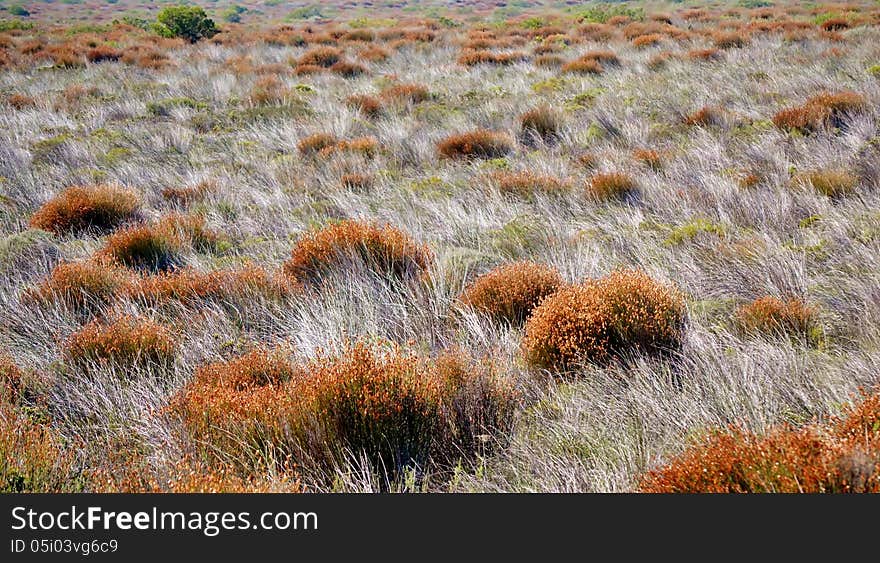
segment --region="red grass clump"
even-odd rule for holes
[[[353,260],[359,260],[376,272],[401,278],[427,269],[433,261],[433,255],[427,247],[412,240],[408,234],[389,225],[381,226],[359,221],[346,220],[306,234],[294,246],[291,257],[284,265],[284,272],[293,279],[306,283],[318,282],[331,271],[346,267]]]
[[[527,261],[521,261],[498,267],[480,276],[465,289],[459,299],[462,304],[478,311],[497,321],[519,325],[525,322],[531,311],[548,296],[556,292],[562,285],[562,278],[556,269],[545,265]]]
[[[721,109],[711,106],[705,106],[684,117],[683,121],[685,125],[704,127],[721,124],[723,121],[723,112]]]
[[[160,303],[173,300],[188,305],[195,305],[201,301],[252,301],[258,298],[265,300],[278,300],[299,293],[300,289],[297,283],[290,280],[285,276],[273,275],[258,267],[249,265],[238,269],[222,270],[203,272],[189,269],[140,277],[126,286],[126,291],[129,296],[151,303]]]
[[[48,231],[58,235],[90,229],[109,230],[134,217],[140,207],[140,199],[135,192],[118,186],[110,185],[100,185],[96,186],[75,186],[67,188],[39,208],[30,219],[30,226]]]
[[[804,134],[816,131],[827,125],[834,127],[841,127],[845,125],[845,118],[849,115],[864,111],[867,106],[865,98],[856,92],[848,91],[835,92],[837,93],[824,92],[810,98],[802,105],[784,109],[774,115],[773,122],[778,128],[789,131],[794,130]]]
[[[122,52],[120,50],[108,45],[100,45],[90,49],[86,53],[86,59],[92,63],[111,62],[119,60],[122,56]]]
[[[357,173],[349,173],[343,175],[340,180],[342,186],[347,189],[355,191],[367,191],[373,186],[373,178],[369,175]]]
[[[517,395],[489,362],[477,362],[451,352],[434,359],[358,343],[336,356],[321,356],[304,365],[293,364],[281,350],[257,350],[238,358],[201,367],[190,384],[172,399],[172,407],[195,440],[208,445],[210,454],[240,458],[241,448],[292,455],[299,468],[320,477],[334,474],[333,469],[346,466],[352,456],[363,457],[393,480],[401,476],[405,468],[416,466],[423,470],[457,463],[461,458],[468,459],[486,448],[482,435],[502,436],[509,427]]]
[[[541,175],[524,171],[522,172],[497,172],[492,175],[492,179],[501,193],[514,195],[528,200],[537,193],[555,195],[568,192],[571,186],[567,183],[553,176]]]
[[[362,60],[370,62],[381,62],[386,60],[389,58],[390,54],[387,49],[377,46],[370,46],[358,52],[357,57]]]
[[[820,26],[822,30],[828,32],[845,30],[850,28],[850,23],[846,18],[840,17],[829,19],[823,22]]]
[[[316,47],[310,49],[303,53],[297,61],[299,65],[304,65],[315,66],[325,68],[330,68],[335,64],[342,60],[342,53],[339,49],[332,47]]]
[[[63,344],[64,357],[74,364],[81,365],[91,363],[112,364],[125,366],[148,365],[152,364],[167,365],[173,361],[176,350],[175,338],[169,330],[163,326],[145,318],[129,316],[123,316],[112,321],[94,320],[75,333]]]
[[[800,428],[784,425],[777,426],[760,436],[736,427],[713,431],[705,441],[691,447],[664,467],[649,472],[641,481],[640,490],[644,492],[663,493],[880,493],[880,392],[862,395],[860,402],[846,410],[843,417],[810,424]]]
[[[382,100],[388,103],[393,103],[416,104],[430,100],[430,92],[424,85],[412,83],[405,83],[390,86],[382,90],[379,95]]]
[[[135,225],[115,232],[106,239],[104,245],[97,253],[98,257],[123,266],[139,270],[150,271],[162,271],[172,269],[175,264],[180,247],[179,241],[166,229],[158,228],[153,225]]]
[[[731,32],[716,32],[714,35],[714,44],[716,48],[720,49],[741,48],[746,46],[749,42],[749,38],[743,33],[733,31]]]
[[[44,281],[25,293],[25,298],[40,303],[61,304],[71,309],[83,311],[93,311],[107,304],[132,281],[132,275],[123,268],[95,260],[81,262],[64,262],[55,267]]]
[[[603,67],[597,60],[591,59],[576,59],[563,64],[560,70],[566,73],[589,74],[601,74],[605,71]]]
[[[760,333],[770,335],[782,335],[808,338],[812,331],[817,325],[816,310],[799,299],[790,299],[786,301],[770,296],[765,296],[739,308],[735,315],[736,324],[744,333]]]
[[[637,149],[633,151],[633,157],[635,160],[644,164],[653,170],[658,171],[663,168],[663,157],[659,151],[650,149]]]
[[[364,74],[368,72],[368,69],[362,64],[341,60],[329,67],[330,71],[345,78],[353,78]]]
[[[362,94],[356,94],[347,97],[345,101],[347,106],[357,110],[365,116],[371,118],[375,118],[381,116],[384,112],[384,107],[381,100],[373,96]]]
[[[547,298],[535,308],[526,323],[523,350],[527,363],[535,368],[565,369],[579,362],[592,362],[600,365],[633,353],[658,354],[681,347],[686,311],[683,297],[675,288],[656,281],[640,270],[620,270],[602,278],[563,288]]]
[[[21,94],[11,94],[6,99],[6,104],[19,111],[36,107],[36,101],[32,96]]]
[[[514,150],[514,141],[508,134],[484,129],[478,129],[473,131],[453,135],[444,139],[438,143],[438,151],[442,157],[453,159],[482,159],[501,158]]]
[[[161,192],[162,197],[167,201],[184,207],[196,202],[203,200],[206,196],[217,190],[217,184],[210,180],[205,180],[192,185],[179,187],[175,186],[164,187]]]
[[[330,148],[335,147],[339,140],[335,135],[324,133],[315,133],[300,140],[297,145],[299,152],[304,155],[313,155]]]
[[[658,34],[646,34],[634,37],[631,42],[634,47],[641,49],[655,46],[660,44],[665,36]]]
[[[614,172],[608,173],[598,173],[594,175],[586,185],[586,193],[592,199],[600,201],[622,200],[638,191],[638,184],[633,178],[624,173]]]

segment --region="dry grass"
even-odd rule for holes
[[[783,335],[804,338],[812,337],[817,326],[817,313],[814,307],[809,306],[799,299],[790,299],[786,301],[770,296],[765,296],[739,308],[736,313],[735,318],[738,327],[746,333],[756,333],[774,336]]]
[[[514,150],[515,144],[514,140],[507,134],[483,129],[476,130],[449,136],[439,142],[437,148],[440,155],[446,158],[455,159],[486,159],[503,157]]]
[[[550,142],[556,139],[562,124],[562,119],[559,113],[546,105],[542,105],[532,109],[520,116],[520,126],[525,137],[536,136],[546,142]]]
[[[638,184],[633,178],[626,174],[618,172],[610,172],[608,173],[598,173],[594,175],[586,185],[586,194],[592,199],[599,201],[605,201],[622,200],[632,195],[638,191]]]
[[[148,319],[129,316],[122,316],[112,321],[98,320],[92,321],[70,336],[63,346],[64,358],[74,365],[85,366],[94,363],[112,364],[121,366],[152,365],[166,366],[173,362],[176,352],[176,339],[167,328]]]

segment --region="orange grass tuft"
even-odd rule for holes
[[[518,325],[524,323],[531,312],[544,299],[558,290],[562,284],[561,276],[556,269],[545,265],[527,261],[523,261],[500,266],[479,277],[465,289],[459,299],[462,304],[478,311],[497,321]]]
[[[134,217],[140,207],[140,200],[136,192],[113,185],[99,185],[97,186],[75,186],[65,189],[38,209],[31,218],[30,225],[59,235],[91,229],[109,230]]]
[[[110,322],[99,320],[92,321],[70,336],[63,346],[64,357],[74,365],[86,365],[90,363],[111,364],[123,366],[169,365],[174,359],[176,348],[176,340],[170,331],[163,326],[145,318],[129,316],[123,316]]]
[[[478,129],[471,131],[449,136],[438,143],[438,151],[444,158],[459,159],[487,159],[503,157],[514,150],[514,141],[508,134],[484,129]]]

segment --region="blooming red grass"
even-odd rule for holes
[[[816,310],[799,299],[790,299],[786,301],[770,296],[765,296],[740,307],[735,314],[735,321],[738,327],[746,333],[760,333],[770,335],[785,335],[805,338],[810,336],[812,331],[817,325]]]
[[[760,436],[736,427],[711,432],[703,442],[693,445],[665,466],[649,472],[640,483],[640,491],[660,493],[849,493],[880,492],[880,392],[863,395],[860,402],[844,411],[844,416],[798,428],[787,425],[776,426]]]
[[[697,126],[704,127],[721,124],[723,121],[723,110],[712,106],[705,106],[685,116],[683,120],[684,124],[691,126]]]
[[[303,138],[298,142],[297,147],[300,153],[304,155],[314,155],[324,150],[335,146],[340,141],[337,137],[333,135],[325,133],[316,133]]]
[[[355,94],[345,98],[346,105],[357,110],[366,117],[373,118],[381,116],[384,112],[384,107],[381,100],[373,96],[362,94]]]
[[[505,133],[482,129],[470,131],[449,136],[438,143],[438,151],[441,156],[452,159],[487,159],[503,157],[514,150],[515,143],[513,139]]]
[[[773,122],[778,128],[790,131],[794,130],[804,134],[816,131],[827,125],[834,127],[844,127],[846,116],[866,110],[867,104],[865,98],[856,92],[847,91],[839,92],[824,92],[809,98],[803,105],[783,109],[774,115]]]
[[[284,272],[294,279],[306,283],[319,281],[332,270],[346,267],[353,259],[358,260],[380,274],[392,275],[398,278],[414,274],[428,268],[433,261],[433,255],[427,247],[412,240],[408,234],[389,225],[381,226],[358,221],[346,220],[306,234],[298,240],[293,249],[291,257],[284,265]]]
[[[166,229],[160,229],[153,225],[136,225],[116,231],[106,239],[103,247],[98,251],[97,256],[123,266],[138,270],[151,271],[162,271],[171,269],[175,266],[180,248],[179,241]]]
[[[59,235],[89,229],[109,230],[134,217],[140,207],[140,199],[135,192],[115,185],[100,185],[96,186],[75,186],[67,188],[44,204],[31,216],[30,225]]]
[[[168,366],[173,360],[176,350],[175,336],[166,328],[146,318],[130,316],[122,316],[112,321],[98,320],[92,321],[70,336],[63,346],[64,357],[73,364],[82,365],[90,363],[111,364],[127,366],[159,364]]]
[[[245,300],[252,301],[258,298],[265,300],[278,300],[299,293],[300,289],[297,283],[284,276],[273,275],[256,266],[246,264],[243,268],[202,272],[191,269],[185,269],[134,278],[125,288],[126,293],[131,297],[144,300],[149,303],[160,303],[172,300],[188,305],[194,305],[201,301],[236,301]]]
[[[496,321],[519,325],[525,322],[531,311],[548,296],[556,292],[563,283],[560,274],[555,268],[529,261],[522,261],[500,266],[480,276],[465,289],[459,299],[462,304],[482,313]]]
[[[563,288],[547,298],[535,308],[526,323],[522,347],[527,363],[536,368],[563,369],[584,361],[603,364],[633,353],[658,354],[681,347],[686,313],[683,297],[675,288],[654,280],[641,270],[620,270],[602,278]]]
[[[608,201],[625,199],[638,191],[638,184],[634,179],[625,173],[615,172],[599,173],[594,175],[586,185],[586,194],[592,199],[599,201]]]
[[[646,34],[634,37],[631,42],[634,47],[641,49],[655,46],[660,44],[663,39],[663,35],[657,34]]]
[[[576,59],[566,63],[561,67],[561,71],[566,73],[589,74],[602,74],[605,70],[597,60],[591,59],[581,60],[583,59]]]
[[[228,361],[208,365],[198,370],[192,382],[172,400],[172,409],[180,415],[195,441],[209,445],[214,455],[236,455],[246,445],[261,451],[270,450],[293,455],[299,467],[325,477],[337,467],[345,466],[351,455],[364,455],[373,466],[396,480],[404,468],[454,464],[461,458],[469,459],[486,447],[480,435],[499,435],[509,427],[517,395],[490,362],[477,362],[453,352],[434,359],[390,349],[357,344],[334,356],[321,356],[304,365],[293,364],[282,351],[261,349]]]
[[[345,78],[353,78],[364,74],[368,72],[368,68],[361,64],[344,60],[340,60],[330,67],[330,71]]]
[[[653,170],[658,171],[663,168],[663,157],[660,152],[652,149],[635,149],[632,154],[635,160],[644,164]]]

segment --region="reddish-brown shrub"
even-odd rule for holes
[[[373,178],[369,175],[357,173],[349,173],[343,175],[340,180],[341,183],[344,188],[354,191],[367,191],[373,186]]]
[[[554,140],[558,135],[562,120],[559,113],[546,105],[542,105],[528,111],[520,117],[520,123],[523,134],[527,137],[536,136],[546,142]]]
[[[162,189],[161,194],[164,199],[172,203],[184,206],[200,201],[210,194],[217,190],[217,184],[210,180],[205,180],[192,185],[180,187],[166,187]]]
[[[704,49],[694,49],[687,52],[686,57],[691,60],[696,61],[717,61],[723,59],[723,55],[717,48],[708,48]]]
[[[844,417],[796,428],[789,425],[777,426],[760,436],[736,427],[714,431],[701,443],[692,446],[666,466],[649,472],[640,483],[640,491],[660,493],[849,493],[880,492],[880,392],[863,396],[860,403],[848,409]]]
[[[180,248],[179,240],[169,230],[150,225],[135,225],[117,231],[106,239],[104,245],[98,252],[97,256],[123,266],[139,270],[150,271],[163,271],[171,269],[176,265]]]
[[[99,63],[107,61],[117,61],[122,57],[122,53],[120,50],[108,45],[100,45],[90,49],[86,53],[86,59],[92,63]]]
[[[224,238],[223,235],[209,228],[204,217],[200,215],[175,213],[170,213],[162,218],[156,225],[156,230],[165,234],[175,247],[189,247],[199,251],[213,251]]]
[[[330,66],[330,71],[345,78],[353,78],[359,76],[368,72],[368,69],[362,64],[341,60]]]
[[[169,330],[163,326],[145,318],[129,316],[123,316],[112,321],[94,320],[70,336],[63,348],[65,358],[73,364],[84,365],[94,362],[104,364],[112,364],[128,366],[157,364],[167,365],[173,362],[176,350],[175,338]]]
[[[642,48],[652,47],[660,44],[663,40],[663,36],[659,34],[646,34],[634,37],[631,41],[632,45],[637,48],[641,49]]]
[[[610,172],[608,173],[598,173],[594,175],[586,185],[586,192],[589,197],[596,200],[601,201],[619,200],[624,199],[638,191],[638,184],[633,178],[626,174],[618,172]]]
[[[306,65],[327,68],[331,67],[342,59],[342,53],[339,49],[332,47],[314,47],[302,54],[298,60],[298,65]]]
[[[577,60],[570,61],[561,66],[561,71],[567,73],[590,74],[601,74],[605,71],[600,63],[593,59],[588,59],[584,60],[580,59],[575,59]]]
[[[831,32],[832,31],[840,31],[845,30],[850,28],[850,23],[846,18],[840,17],[831,18],[823,22],[820,26],[823,31]]]
[[[313,155],[325,150],[336,146],[339,140],[336,136],[325,133],[316,133],[303,138],[297,143],[297,147],[300,153],[304,155]]]
[[[785,130],[795,130],[805,134],[818,130],[827,124],[833,127],[841,127],[845,125],[845,119],[849,115],[864,111],[867,106],[865,98],[856,92],[848,91],[835,92],[837,93],[824,92],[810,98],[802,105],[781,110],[773,118],[774,124],[779,128]]]
[[[744,33],[732,31],[733,32],[716,32],[714,35],[714,44],[716,48],[720,49],[741,48],[745,46],[749,43],[749,39]]]
[[[75,186],[67,188],[39,208],[31,218],[30,225],[59,235],[92,228],[102,230],[111,229],[134,217],[140,207],[140,199],[134,191],[113,185],[98,185],[96,186]]]
[[[563,288],[547,298],[535,308],[526,323],[523,350],[527,362],[535,368],[564,369],[582,361],[603,364],[634,352],[656,354],[678,348],[682,341],[686,312],[683,297],[675,288],[656,281],[640,270],[624,270],[614,272],[606,277]]]
[[[261,451],[293,455],[298,467],[325,480],[335,468],[347,465],[352,456],[365,456],[371,465],[395,481],[407,467],[415,465],[422,469],[451,466],[487,449],[480,435],[502,437],[510,425],[518,396],[490,362],[477,362],[458,354],[448,353],[434,360],[387,348],[357,344],[336,356],[321,356],[305,365],[294,365],[281,350],[258,350],[227,362],[211,364],[198,370],[192,382],[172,399],[172,407],[196,441],[208,445],[206,454],[239,458],[242,446]]]
[[[370,62],[382,62],[388,59],[390,55],[389,51],[387,49],[377,46],[370,46],[358,52],[357,57],[362,60]]]
[[[326,70],[324,67],[317,65],[297,65],[294,70],[295,75],[300,76],[304,76],[322,73]]]
[[[243,300],[252,301],[257,298],[265,300],[278,300],[299,293],[299,286],[285,276],[273,275],[258,267],[250,265],[237,269],[202,272],[190,269],[139,277],[126,286],[126,293],[131,297],[144,300],[149,303],[160,303],[171,300],[177,301],[187,305],[194,305],[201,301],[236,301]]]
[[[593,60],[599,63],[603,68],[616,66],[620,66],[621,62],[617,55],[613,52],[609,50],[599,50],[588,52],[580,56],[577,60],[582,61],[586,61]]]
[[[648,149],[635,149],[632,154],[635,160],[644,164],[653,170],[657,171],[663,169],[663,157],[659,151]]]
[[[306,234],[298,240],[293,249],[291,257],[284,265],[284,272],[294,279],[306,283],[318,282],[331,271],[345,266],[353,260],[358,260],[379,273],[402,277],[414,274],[428,268],[433,261],[433,255],[427,247],[414,241],[404,232],[388,225],[382,226],[356,221],[346,220]]]
[[[816,310],[799,299],[790,299],[785,301],[769,296],[765,296],[739,308],[735,315],[735,321],[738,327],[746,333],[759,333],[771,335],[783,335],[799,337],[810,337],[813,330],[817,327]]]
[[[522,172],[497,172],[492,175],[492,180],[498,188],[501,193],[514,195],[528,200],[537,193],[556,195],[568,192],[571,188],[570,184],[553,176],[541,175],[524,171]]]
[[[5,100],[7,105],[19,111],[36,107],[36,101],[32,96],[21,94],[10,94]]]
[[[514,150],[515,143],[511,137],[504,133],[483,129],[478,129],[473,131],[452,135],[444,139],[438,143],[438,152],[442,157],[455,159],[487,159],[503,157]]]
[[[705,106],[685,116],[683,120],[684,124],[691,126],[697,126],[704,127],[716,125],[720,125],[724,120],[723,116],[724,114],[723,109],[711,106]]]
[[[403,84],[397,84],[386,88],[381,91],[380,97],[383,101],[391,103],[396,103],[417,104],[430,100],[430,94],[428,88],[421,84],[409,83]]]
[[[517,325],[522,324],[537,305],[548,296],[556,292],[563,283],[560,274],[555,268],[533,262],[523,261],[500,266],[480,276],[466,288],[460,297],[461,303],[478,311],[497,321],[511,323]]]
[[[381,100],[373,96],[362,94],[355,94],[346,98],[346,105],[361,112],[365,117],[375,118],[380,116],[385,111]]]
[[[27,291],[23,297],[41,303],[61,304],[75,310],[92,311],[109,303],[132,279],[131,274],[123,268],[95,260],[83,262],[64,262],[55,267],[46,279],[33,289]]]

